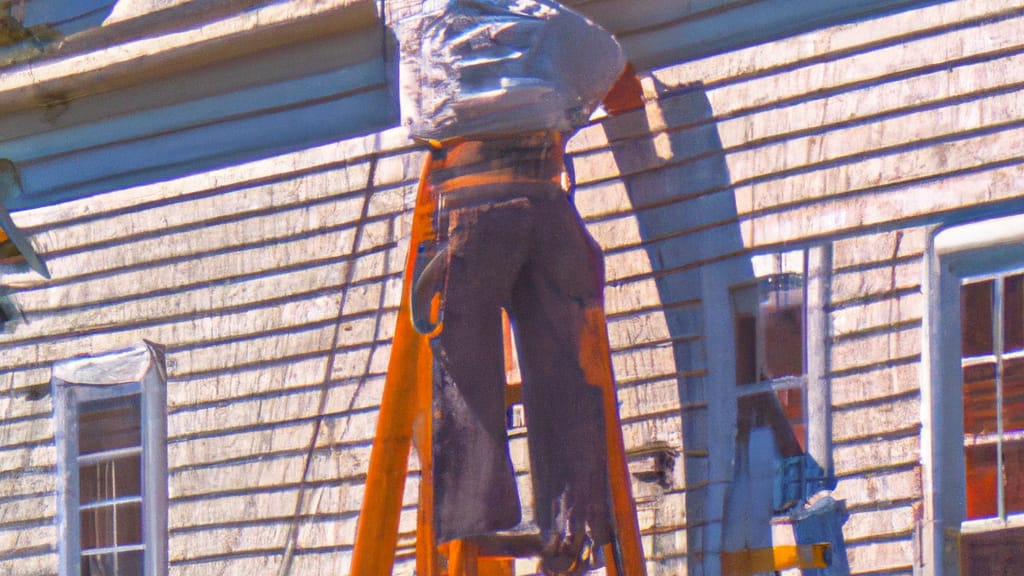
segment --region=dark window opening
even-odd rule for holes
[[[783,453],[795,451],[802,454],[806,449],[805,378],[804,282],[802,273],[780,273],[763,278],[756,284],[734,290],[733,295],[737,385],[741,388],[740,397],[766,394],[773,397],[771,401],[741,402],[739,414],[740,426],[763,425],[748,419],[772,421],[778,443]],[[770,383],[770,391],[752,392],[758,383]],[[785,434],[779,426],[780,419],[789,425]],[[765,409],[774,413],[766,416]]]
[[[139,574],[144,550],[142,527],[141,411],[139,394],[85,402],[78,407],[78,436],[79,496],[82,576]]]
[[[1003,519],[1012,514],[1024,513],[1024,317],[1021,312],[1024,301],[1024,273],[967,281],[961,291],[962,390],[966,489],[966,520]],[[969,550],[985,550],[989,545],[965,546],[965,565],[973,565],[977,560]]]
[[[167,573],[166,404],[165,372],[163,349],[149,342],[135,347],[92,356],[78,356],[53,365],[51,381],[57,435],[58,515],[60,570],[61,576],[160,576]]]

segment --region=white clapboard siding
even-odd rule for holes
[[[84,91],[52,67],[62,57],[99,79],[84,57],[119,27],[83,32],[35,68],[49,106],[16,106],[0,94],[0,153],[22,166],[27,193],[14,215],[48,264],[53,280],[18,271],[2,280],[24,318],[0,334],[0,550],[0,573],[22,575],[56,572],[55,457],[48,367],[58,360],[152,340],[168,347],[168,471],[171,574],[276,573],[289,560],[292,574],[345,574],[350,559],[394,323],[421,154],[395,125],[397,112],[376,20],[346,27],[342,13],[358,3],[338,0],[316,26],[316,8],[303,2],[293,21],[273,2],[245,14],[220,13],[195,35],[210,55],[227,46],[230,25],[248,39],[193,71],[180,56],[160,55],[170,72],[158,77],[149,63],[128,80],[110,80],[101,94]],[[716,496],[734,446],[721,446],[720,391],[709,389],[722,363],[707,338],[706,271],[779,250],[827,244],[832,255],[826,340],[837,486],[834,496],[847,502],[847,558],[854,574],[911,574],[922,492],[920,414],[924,258],[929,226],[965,210],[1022,210],[1024,107],[1017,95],[1024,80],[1024,6],[995,0],[794,2],[588,0],[572,4],[616,32],[645,77],[646,108],[588,126],[569,143],[578,182],[575,202],[606,254],[606,301],[626,447],[636,465],[644,448],[667,445],[679,455],[669,488],[637,481],[634,487],[650,572],[680,574],[714,551],[715,518],[701,515]],[[418,473],[414,459],[404,499],[397,574],[412,574]],[[512,440],[512,454],[527,499],[526,452],[521,434]],[[26,79],[23,66],[0,79],[0,92]],[[153,37],[187,43],[169,26]],[[257,16],[279,26],[279,36],[254,24]]]
[[[921,500],[919,371],[924,301],[920,292],[927,226],[965,209],[1020,210],[1021,168],[1018,135],[1024,113],[1019,101],[1022,6],[982,0],[942,3],[878,18],[867,24],[829,28],[653,71],[647,94],[658,96],[645,110],[589,128],[572,143],[579,182],[577,201],[597,235],[608,238],[609,295],[617,295],[645,277],[664,278],[694,270],[724,258],[825,242],[832,243],[833,279],[829,296],[829,364],[833,406],[834,449],[840,496],[847,496],[851,519],[845,528],[851,546],[849,558],[854,573],[909,573],[914,557],[912,507]],[[684,419],[709,426],[701,404],[684,403]],[[715,228],[741,235],[740,243],[715,245]],[[635,352],[615,364],[621,375],[635,375]],[[700,135],[708,125],[715,127],[720,149],[709,149]],[[733,203],[733,212],[717,209],[711,199],[724,193]],[[860,491],[866,477],[892,478],[872,485],[868,501]],[[702,439],[687,426],[683,447],[698,446]],[[709,178],[707,172],[724,161],[728,178]],[[644,339],[644,331],[626,324],[622,337]],[[706,99],[713,114],[700,114],[695,93]],[[668,253],[673,242],[688,247],[690,254]],[[696,461],[685,469],[699,474],[702,466]],[[669,361],[646,358],[654,367]],[[622,215],[623,203],[636,212]]]
[[[174,193],[162,196],[147,189],[116,194],[97,211],[88,200],[27,213],[26,226],[37,238],[52,239],[53,282],[26,287],[16,297],[26,319],[17,330],[4,335],[5,401],[14,417],[3,422],[3,451],[22,462],[18,469],[0,471],[5,498],[0,531],[24,533],[15,548],[24,566],[55,566],[53,521],[55,493],[49,396],[31,402],[20,392],[48,382],[48,366],[62,357],[103,350],[147,338],[165,345],[168,351],[168,451],[172,569],[182,574],[245,565],[257,550],[271,558],[284,552],[299,493],[310,508],[300,512],[297,545],[310,551],[301,562],[344,558],[350,548],[374,427],[397,298],[408,185],[391,156],[404,154],[405,139],[383,136],[395,144],[383,151],[376,136],[195,176],[157,187]],[[375,175],[369,165],[379,160],[393,167]],[[309,475],[302,479],[307,453],[313,457]]]

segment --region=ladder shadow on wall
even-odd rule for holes
[[[714,481],[710,463],[712,446],[721,446],[723,435],[731,440],[728,451],[734,449],[737,428],[735,407],[718,412],[708,411],[708,374],[715,363],[706,351],[701,268],[710,262],[728,261],[744,268],[738,275],[753,282],[755,277],[741,234],[735,196],[715,117],[704,86],[699,83],[669,90],[658,85],[659,99],[642,110],[605,119],[603,125],[638,225],[642,249],[650,260],[650,273],[611,280],[610,286],[654,279],[668,331],[668,341],[673,353],[675,374],[651,375],[656,379],[676,379],[681,408],[684,485],[681,480],[660,478],[660,487],[652,489],[657,495],[685,491],[686,548],[682,550],[671,532],[655,535],[649,558],[672,570],[688,562],[690,574],[702,574],[709,566],[704,558],[728,543],[728,525],[717,531],[704,528],[723,519],[728,523],[729,500],[739,487]],[[840,502],[809,522],[796,522],[795,539],[799,545],[832,540],[832,570],[805,570],[804,574],[847,574],[848,567],[840,529],[846,515]],[[772,546],[771,523],[743,528],[746,541]],[[650,125],[651,107],[656,105],[668,129]],[[633,246],[607,249],[606,256],[638,248]],[[716,456],[734,461],[743,448],[737,445],[734,453]],[[643,502],[645,487],[641,487],[637,500]],[[664,519],[665,524],[678,524],[678,520]],[[659,439],[644,439],[657,445]]]

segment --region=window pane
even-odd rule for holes
[[[107,576],[116,574],[115,567],[114,554],[106,554],[102,555],[95,555],[83,556],[81,560],[82,576]]]
[[[141,535],[141,504],[136,502],[110,506],[104,506],[81,511],[81,537],[83,550],[112,547],[116,544],[121,545],[140,544],[142,540]]]
[[[113,545],[113,507],[102,507],[81,511],[81,544],[83,550],[109,547]]]
[[[966,357],[992,354],[993,349],[992,336],[992,296],[993,280],[964,284],[961,291],[961,318],[962,340],[962,354]]]
[[[998,509],[997,504],[996,444],[987,444],[985,445],[967,446],[965,450],[967,488],[966,493],[966,519],[974,519],[996,517]]]
[[[995,363],[984,364],[964,367],[963,375],[964,432],[968,435],[994,434],[997,430],[996,410]]]
[[[116,540],[118,545],[142,544],[142,524],[141,503],[128,503],[116,506],[117,522],[117,536]]]
[[[120,448],[141,446],[140,423],[141,419],[139,394],[117,398],[81,403],[79,410],[79,453],[83,455]]]
[[[115,460],[80,466],[79,471],[80,493],[80,504],[84,504],[128,496],[136,496],[141,494],[140,490],[141,478],[140,457],[136,455]]]
[[[797,376],[803,374],[803,298],[802,277],[794,274],[772,276],[762,283],[764,292],[760,308],[760,313],[764,332],[763,341],[765,354],[761,362],[760,371],[762,379],[770,380],[784,376]]]
[[[748,439],[755,428],[769,428],[772,432],[781,456],[786,458],[801,455],[804,451],[805,442],[803,438],[804,428],[801,424],[799,428],[792,425],[779,401],[779,395],[769,392],[765,392],[739,397],[737,411],[737,434],[739,438]]]
[[[1006,510],[1008,514],[1024,512],[1024,441],[1017,440],[1003,443],[1004,471]]]
[[[143,574],[143,550],[130,551],[98,555],[88,555],[82,557],[82,576],[139,576]]]
[[[143,573],[143,550],[124,552],[118,554],[118,561],[119,575],[128,576],[141,576]]]
[[[1003,365],[1003,414],[1004,420],[1003,424],[1005,432],[1024,431],[1024,359],[1019,358],[1005,361]]]
[[[738,385],[771,380],[789,376],[800,376],[804,373],[803,276],[796,273],[783,273],[762,278],[758,284],[735,289],[732,293],[732,299],[735,335],[736,375]]]
[[[739,314],[735,320],[736,344],[736,376],[738,385],[750,384],[758,381],[756,366],[756,320],[753,315],[745,314]]]
[[[1024,274],[1017,274],[1005,278],[1004,291],[1004,348],[1008,352],[1024,350]]]

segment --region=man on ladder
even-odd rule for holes
[[[422,185],[433,203],[432,236],[410,248],[416,252],[410,296],[413,323],[420,333],[429,335],[433,362],[432,422],[433,526],[438,542],[483,536],[515,527],[521,520],[520,503],[507,446],[502,310],[511,318],[520,362],[534,498],[534,520],[542,532],[541,569],[548,575],[582,574],[593,566],[594,550],[610,541],[613,524],[609,486],[604,406],[599,371],[609,371],[607,350],[591,351],[594,319],[603,323],[603,264],[600,249],[590,237],[572,203],[564,155],[564,141],[587,120],[626,67],[622,51],[610,33],[553,0],[427,0],[423,14],[397,24],[401,51],[401,86],[403,117],[413,136],[431,145]]]

